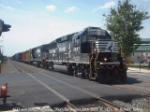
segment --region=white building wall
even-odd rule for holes
[[[150,60],[150,52],[146,52],[142,51],[144,52],[136,52],[132,53],[131,59],[132,58],[134,63],[139,63],[143,61],[145,62],[143,63],[148,63]],[[140,57],[140,59],[137,58]]]

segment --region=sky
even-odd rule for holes
[[[105,18],[101,15],[105,14],[108,15],[111,7],[113,8],[117,8],[117,6],[118,0],[0,0],[0,19],[4,20],[5,24],[9,24],[12,26],[9,32],[2,33],[2,35],[0,38],[0,46],[2,50],[2,53],[6,56],[11,56],[19,52],[25,51],[38,46],[49,43],[59,37],[72,33],[83,30],[85,28],[90,26],[99,27],[106,29],[105,22],[106,24]],[[149,9],[150,0],[133,0],[130,2],[136,5],[137,5],[140,10],[148,11],[150,16],[150,7]],[[150,23],[150,18],[149,20],[145,20],[143,23],[144,28],[143,30],[139,32],[141,38],[150,38],[150,33],[149,29]]]

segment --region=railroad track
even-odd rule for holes
[[[149,100],[150,100],[150,94],[148,94],[142,93],[136,90],[130,89],[125,87],[121,87],[116,85],[109,85],[107,86],[112,86],[117,88],[126,90],[132,92],[138,93],[139,94],[145,98]],[[129,85],[132,86],[134,85]],[[135,84],[134,86],[136,86]],[[138,85],[137,87],[139,87]]]
[[[129,88],[123,87],[122,86],[121,87],[116,85],[108,85],[108,86],[113,86],[113,87],[116,87],[116,88],[123,89],[131,92],[137,93],[142,96],[141,97],[137,98],[138,102],[136,102],[136,100],[132,100],[131,102],[136,102],[136,103],[133,103],[133,104],[135,106],[135,105],[138,105],[139,106],[142,107],[143,104],[145,104],[145,106],[144,109],[147,109],[147,110],[144,110],[145,111],[147,112],[147,111],[149,112],[150,110],[149,104],[150,104],[150,94],[146,94],[138,91],[139,90],[129,89]],[[137,111],[143,111],[143,110],[137,110]],[[138,102],[141,102],[141,104],[139,104]],[[122,103],[123,104],[122,102],[119,102],[119,103]],[[143,101],[142,103],[141,101]],[[129,85],[132,86],[132,85]],[[124,105],[125,105],[125,102]],[[117,102],[118,103],[118,102]],[[132,104],[131,104],[132,105]]]
[[[146,98],[150,100],[150,94],[144,96],[146,97]]]
[[[12,64],[16,67],[19,72],[23,73],[32,72],[30,73],[35,73],[37,71],[34,71],[25,67],[26,66],[22,66],[22,64],[17,63],[19,62],[11,61]]]
[[[22,64],[17,62],[13,62],[14,66],[21,72],[23,73],[25,72],[32,78],[53,93],[62,100],[64,101],[64,104],[57,107],[60,107],[56,109],[58,109],[61,108],[68,109],[74,112],[78,112],[83,111],[87,112],[90,111],[103,111],[98,109],[103,109],[99,106],[105,106],[103,107],[108,109],[107,110],[111,111],[122,112],[126,112],[123,108],[108,101],[104,99],[103,99],[97,95],[86,90],[82,89],[78,87],[67,83],[53,77],[49,75],[47,75],[38,71],[39,68],[36,69],[35,67],[30,67],[27,65]],[[70,101],[70,100],[53,89],[48,86],[38,79],[33,75],[30,73],[38,73],[48,78],[50,78],[58,82],[70,87],[86,94],[87,94],[93,98],[92,103],[92,104],[89,102],[84,102],[84,103],[79,105],[78,103],[81,102],[79,100],[77,104],[76,102],[78,101],[74,102]],[[57,108],[55,107],[53,107],[51,108],[55,109]],[[101,103],[103,105],[98,105]]]

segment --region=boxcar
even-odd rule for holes
[[[22,57],[22,53],[19,53],[18,56],[18,61],[22,62],[23,58]]]
[[[28,50],[22,53],[23,61],[23,62],[28,63],[30,63],[30,51],[32,50]]]

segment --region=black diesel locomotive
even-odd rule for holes
[[[83,78],[89,78],[89,80],[96,80],[100,82],[100,83],[115,82],[125,82],[127,77],[127,75],[126,71],[127,71],[125,63],[119,51],[118,43],[112,39],[108,32],[98,27],[88,27],[81,31],[76,33],[71,34],[58,38],[55,40],[48,44],[44,45],[31,49],[30,56],[30,63],[42,67],[47,68],[51,70],[53,69],[57,69],[61,70],[68,71],[70,75],[80,76]]]

